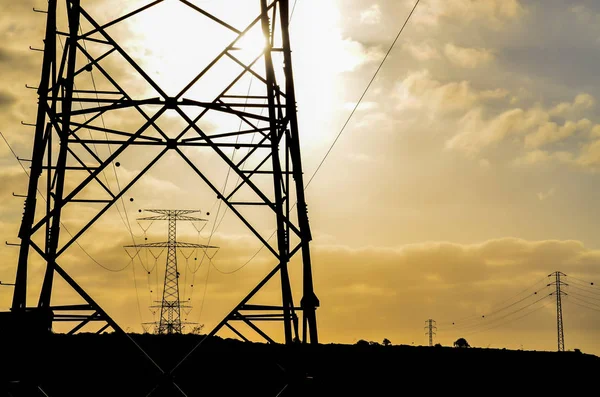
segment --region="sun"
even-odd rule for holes
[[[141,13],[129,22],[131,36],[126,39],[126,50],[134,55],[146,72],[163,88],[170,94],[176,94],[237,38],[238,34],[224,27],[181,2],[165,2],[156,5]],[[247,61],[249,57],[254,58],[266,49],[266,41],[262,33],[261,24],[257,24],[236,41],[231,52]],[[234,2],[239,5],[236,14],[253,15],[251,6],[246,13],[244,4],[248,2]],[[230,23],[236,28],[241,30],[246,26]],[[229,22],[225,17],[225,22]]]
[[[178,1],[160,3],[141,13],[132,20],[128,27],[132,33],[128,36],[120,38],[124,48],[139,64],[146,73],[170,96],[178,95],[195,77],[235,40],[228,53],[246,65],[258,58],[268,49],[268,42],[263,33],[261,23],[257,23],[239,38],[237,34]],[[299,109],[299,121],[302,132],[301,145],[305,147],[320,147],[329,143],[335,126],[331,119],[338,112],[333,112],[331,104],[336,102],[335,94],[342,89],[336,86],[338,69],[337,65],[346,62],[347,57],[339,56],[332,57],[331,50],[339,45],[338,31],[328,24],[326,16],[333,15],[334,9],[328,10],[327,15],[317,17],[324,22],[306,29],[306,21],[311,19],[299,8],[294,17],[294,25],[291,29],[296,93]],[[215,67],[183,94],[182,98],[206,101],[212,100],[224,88],[224,81],[229,82],[240,70],[240,65],[228,57],[224,57]],[[260,13],[259,0],[228,0],[205,4],[207,12],[215,11],[223,21],[241,31]],[[276,68],[279,72],[283,62],[281,52],[276,51],[271,54]],[[264,64],[260,59],[253,68],[259,75],[264,73]],[[146,96],[154,98],[157,94],[151,86],[147,85]],[[260,95],[260,84],[252,84],[254,95]],[[276,49],[282,45],[276,41],[273,45]],[[278,81],[284,76],[277,74]]]
[[[242,52],[249,56],[257,56],[261,53],[265,51],[267,47],[267,40],[259,29],[256,28],[251,30],[242,36],[238,41],[236,47]]]

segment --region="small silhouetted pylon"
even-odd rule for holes
[[[551,273],[548,277],[554,277],[555,281],[547,285],[555,285],[556,289],[551,295],[554,294],[556,297],[557,319],[557,329],[558,351],[565,351],[564,336],[563,322],[562,311],[562,306],[561,299],[562,295],[567,295],[566,292],[562,291],[560,287],[569,285],[561,281],[561,276],[565,276],[567,275],[559,271]]]
[[[176,227],[177,221],[207,221],[207,219],[198,218],[188,215],[199,212],[198,210],[166,210],[154,209],[145,210],[159,215],[140,218],[137,220],[148,220],[152,221],[163,220],[168,221],[168,241],[164,242],[132,245],[124,246],[126,248],[167,248],[167,259],[165,271],[164,283],[162,300],[157,302],[158,306],[151,306],[151,308],[160,308],[160,318],[155,330],[157,334],[182,334],[182,323],[180,315],[181,308],[189,308],[187,302],[180,301],[178,280],[179,278],[179,272],[177,266],[177,248],[184,248],[207,249],[219,247],[198,244],[177,242],[177,236]]]
[[[435,329],[436,331],[437,329],[435,320],[429,319],[427,320],[426,321],[426,326],[424,327],[427,331],[426,334],[428,335],[429,341],[429,347],[433,346],[433,336],[436,335]]]

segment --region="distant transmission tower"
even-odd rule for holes
[[[179,272],[177,266],[177,248],[199,248],[203,249],[216,248],[215,246],[178,242],[176,238],[177,232],[176,226],[178,221],[207,221],[207,219],[198,218],[187,215],[198,212],[198,210],[145,210],[161,215],[141,218],[137,220],[148,220],[152,221],[163,220],[168,221],[168,242],[151,243],[125,246],[125,248],[168,248],[164,280],[164,284],[162,300],[155,302],[160,305],[151,307],[160,308],[160,318],[156,328],[156,333],[161,334],[178,334],[182,333],[182,324],[180,314],[181,308],[189,308],[186,301],[181,303],[179,293]]]
[[[561,276],[565,276],[567,275],[559,271],[551,273],[548,277],[554,277],[555,281],[547,285],[555,285],[556,289],[551,295],[554,294],[556,295],[557,319],[557,329],[558,351],[565,351],[564,336],[563,323],[562,310],[561,295],[567,295],[566,292],[562,291],[560,287],[569,285],[561,281]]]
[[[427,331],[426,334],[428,334],[429,340],[429,347],[433,346],[433,336],[437,333],[433,330],[437,330],[437,328],[435,324],[435,320],[429,319],[427,320],[426,321],[426,326],[424,327]]]

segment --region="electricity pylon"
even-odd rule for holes
[[[561,290],[561,286],[568,286],[565,282],[561,281],[561,276],[565,276],[567,275],[559,271],[551,273],[548,277],[554,277],[555,281],[547,285],[549,286],[553,284],[556,288],[555,292],[554,292],[549,295],[556,295],[557,330],[557,339],[558,351],[565,351],[564,332],[563,325],[562,304],[561,299],[563,295],[567,295],[567,293]]]
[[[429,319],[427,320],[426,321],[426,326],[424,327],[427,331],[426,330],[425,334],[428,335],[429,342],[429,346],[432,347],[433,345],[433,336],[436,335],[435,329],[436,331],[437,329],[435,320]]]
[[[168,221],[168,242],[148,243],[124,246],[127,248],[133,248],[137,250],[141,248],[167,248],[167,253],[162,300],[155,303],[160,304],[151,308],[160,308],[160,318],[155,330],[157,334],[182,334],[182,324],[180,313],[181,308],[190,308],[189,303],[180,301],[179,290],[179,273],[177,265],[177,248],[193,248],[205,250],[219,247],[206,245],[180,242],[177,241],[177,221],[207,221],[207,219],[193,217],[187,215],[199,212],[198,210],[144,210],[150,212],[159,214],[161,215],[139,218],[137,220],[148,220],[152,221],[163,220]]]
[[[277,264],[210,334],[216,333],[225,326],[242,338],[247,338],[231,324],[236,321],[245,323],[268,342],[275,341],[254,323],[264,320],[283,322],[283,340],[289,344],[296,340],[318,344],[316,313],[319,301],[314,293],[309,243],[312,239],[304,190],[289,31],[290,0],[259,0],[260,12],[246,27],[237,28],[189,1],[181,1],[193,14],[233,37],[220,53],[176,94],[168,94],[118,42],[107,29],[162,3],[158,0],[102,25],[81,6],[81,0],[65,0],[68,25],[57,26],[57,0],[49,0],[36,121],[29,183],[19,235],[21,239],[12,311],[26,311],[29,257],[32,249],[45,263],[46,269],[37,308],[50,312],[65,310],[89,313],[66,317],[81,324],[91,321],[106,321],[107,325],[122,331],[107,313],[59,264],[64,253],[141,178],[169,152],[180,158],[242,222],[273,256]],[[234,188],[226,192],[218,188],[219,182],[209,177],[189,148],[211,152],[239,178]],[[127,160],[124,151],[142,146],[147,157],[128,183],[110,185],[102,179],[104,172]],[[214,80],[214,73],[207,77],[207,73],[222,66],[219,60],[231,60],[239,69],[231,76],[225,75],[221,92],[208,101],[192,89],[199,81]],[[104,60],[110,56],[112,63],[122,62],[135,72],[149,94],[129,93],[119,81],[119,76],[112,76]],[[85,301],[85,305],[51,306],[54,275],[58,273]],[[97,212],[81,226],[69,226],[69,234],[61,233],[62,213],[77,203],[95,205]],[[281,304],[251,304],[251,300],[275,275],[280,275]],[[257,230],[256,221],[240,210],[249,206],[266,211],[266,219],[272,218],[276,239],[274,244],[269,243],[270,238]],[[301,252],[302,296],[297,305],[293,297],[288,266],[292,257]],[[240,40],[253,31],[262,34],[266,42],[249,60],[238,54]],[[198,125],[207,114],[243,123],[246,129],[214,128],[209,133]],[[161,118],[168,111],[186,126],[179,130],[167,130],[164,125],[174,125],[169,118],[163,124]],[[259,82],[256,95],[249,95],[240,81],[245,76]],[[248,150],[240,161],[233,161],[227,151]],[[48,202],[37,212],[38,186]],[[138,126],[123,130],[122,121],[125,116],[132,122],[140,120]],[[271,176],[271,187],[267,187],[256,178]],[[96,146],[109,147],[108,153],[93,150]],[[302,312],[302,330],[299,329],[297,312]],[[198,48],[198,42],[190,37],[190,48]],[[94,75],[90,89],[80,89],[89,85],[89,73]],[[256,140],[244,139],[254,134]]]
[[[232,324],[243,323],[271,344],[276,341],[257,325],[258,321],[280,321],[283,325],[283,342],[291,345],[295,340],[318,345],[316,313],[319,302],[313,287],[311,255],[309,244],[312,239],[305,196],[289,28],[290,0],[256,0],[257,12],[245,26],[237,27],[202,7],[185,0],[177,2],[202,22],[221,30],[206,41],[192,35],[177,35],[178,44],[204,54],[202,46],[216,38],[226,40],[221,51],[204,66],[194,62],[185,64],[198,65],[197,74],[175,93],[158,84],[113,35],[114,28],[152,8],[166,6],[172,2],[157,0],[109,21],[100,22],[82,6],[82,0],[63,0],[64,7],[57,9],[58,0],[48,0],[40,83],[37,88],[38,97],[29,180],[19,234],[20,247],[11,312],[16,313],[43,312],[43,327],[49,331],[56,320],[76,322],[73,334],[91,321],[106,322],[97,332],[111,327],[121,334],[127,334],[60,264],[65,255],[93,225],[168,153],[184,162],[189,168],[246,227],[271,254],[276,264],[208,335],[212,336],[226,327],[244,340],[249,339]],[[42,260],[45,270],[37,305],[28,305],[27,296],[30,252]],[[84,304],[53,305],[54,277],[57,273],[83,299]],[[276,302],[252,303],[258,292],[278,275],[282,298]],[[115,170],[135,157],[137,164],[128,168],[132,177],[125,183],[108,184],[103,178],[107,170]],[[231,190],[220,189],[221,183],[209,170],[218,162],[239,178]],[[301,294],[293,295],[288,267],[292,258],[300,254]],[[265,46],[240,52],[240,41],[255,30],[265,38]],[[86,206],[79,225],[63,226],[63,212],[75,210],[78,205]],[[250,206],[265,215],[256,220],[241,210]],[[252,95],[242,82],[244,77],[258,82]],[[209,129],[203,126],[208,114],[220,122]],[[201,88],[199,82],[219,86],[215,94]],[[231,151],[247,150],[234,162]],[[215,155],[209,165],[199,153]],[[129,155],[135,149],[143,148],[143,156]],[[274,244],[269,243],[271,229],[276,238]],[[38,208],[38,196],[47,202]],[[298,312],[302,313],[301,330],[298,323]],[[136,80],[134,90],[126,85]],[[259,233],[259,224],[269,231]],[[259,178],[270,177],[269,185]],[[230,127],[241,122],[244,128]],[[159,24],[154,29],[169,29]],[[110,71],[128,71],[114,75]],[[170,375],[181,363],[166,373]]]

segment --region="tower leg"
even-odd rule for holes
[[[280,20],[282,32],[282,40],[284,59],[284,72],[286,80],[286,112],[289,119],[290,133],[290,154],[293,166],[293,174],[297,199],[297,216],[301,233],[303,277],[303,296],[300,303],[303,315],[303,342],[307,343],[307,328],[310,343],[318,344],[318,337],[316,317],[316,309],[320,303],[314,292],[311,257],[309,243],[312,239],[309,222],[305,196],[301,156],[300,157],[299,131],[296,108],[296,103],[289,32],[289,0],[280,0]]]
[[[55,42],[57,0],[49,0],[48,4],[44,52],[42,66],[41,78],[38,90],[38,106],[31,166],[27,196],[24,207],[24,211],[19,233],[21,241],[12,306],[12,311],[25,310],[26,306],[27,284],[27,272],[29,252],[31,241],[32,229],[36,208],[39,179],[42,173],[43,159],[46,148],[44,138],[46,111],[46,106],[48,98],[48,89],[51,83],[52,70],[56,60],[56,40]]]

